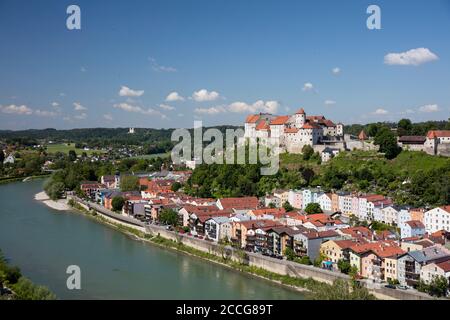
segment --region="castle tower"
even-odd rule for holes
[[[305,112],[303,108],[300,108],[296,113],[294,116],[295,118],[295,124],[296,128],[301,128],[306,122],[306,116]]]

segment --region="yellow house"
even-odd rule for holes
[[[320,248],[320,252],[328,258],[328,259],[334,263],[336,263],[340,260],[349,260],[349,248],[357,243],[351,240],[330,240],[321,244]]]
[[[384,276],[384,281],[393,280],[397,280],[397,256],[392,256],[394,257],[389,257],[384,259],[384,269],[385,267]]]

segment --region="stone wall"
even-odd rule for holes
[[[258,267],[278,274],[287,275],[294,277],[308,278],[312,278],[318,281],[330,283],[337,279],[350,280],[349,276],[341,273],[327,270],[297,263],[273,258],[254,253],[246,252],[246,261],[248,265]],[[185,234],[180,234],[167,230],[164,226],[148,225],[144,227],[131,224],[114,218],[95,210],[102,216],[112,222],[122,224],[153,235],[159,235],[164,238],[183,243],[185,245],[201,251],[206,252],[220,256],[223,250],[223,247],[213,242],[208,241],[192,237]],[[378,297],[384,299],[416,300],[433,299],[429,296],[415,291],[407,290],[391,289],[380,286],[376,288],[372,288],[363,282],[369,289],[374,294]],[[230,254],[231,259],[239,262],[242,258],[237,250],[227,246],[227,250]],[[81,203],[85,208],[90,207]]]

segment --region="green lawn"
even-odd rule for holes
[[[168,152],[166,153],[153,154],[147,155],[142,155],[134,157],[131,158],[138,159],[151,159],[159,157],[163,158],[170,157],[170,152]]]
[[[88,155],[92,155],[93,153],[97,153],[99,154],[105,152],[101,150],[90,150],[86,151],[82,149],[78,148],[75,148],[75,144],[73,143],[62,143],[60,144],[53,144],[47,145],[46,149],[48,153],[53,153],[60,152],[68,154],[70,150],[74,150],[78,154],[76,155],[81,155],[84,151]]]

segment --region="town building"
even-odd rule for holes
[[[424,220],[425,228],[428,233],[432,233],[437,231],[442,230],[450,231],[450,205],[445,206],[437,207],[428,211],[424,212]]]

